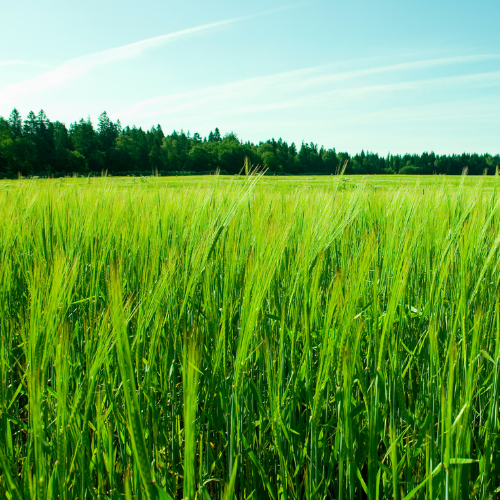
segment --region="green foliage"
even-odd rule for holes
[[[420,155],[388,155],[385,159],[375,153],[365,152],[351,156],[347,153],[325,148],[313,143],[302,143],[298,152],[296,145],[274,138],[258,144],[242,141],[232,132],[223,136],[218,128],[202,140],[201,135],[175,131],[165,136],[160,124],[147,131],[134,126],[122,128],[119,120],[114,124],[105,111],[99,116],[96,131],[89,118],[72,123],[68,130],[62,122],[50,122],[42,110],[38,115],[31,111],[24,122],[15,108],[7,121],[0,117],[0,178],[15,178],[19,176],[58,177],[72,175],[100,175],[105,172],[113,176],[144,175],[212,174],[216,172],[235,174],[245,172],[245,157],[251,165],[258,166],[275,175],[299,174],[336,175],[344,168],[347,175],[402,174],[427,175],[436,174],[461,175],[464,170],[473,175],[494,174],[500,166],[500,156],[469,154],[441,156],[425,152]]]
[[[253,175],[228,179],[217,176],[185,181],[151,178],[116,180],[106,179],[23,180],[0,184],[0,428],[0,497],[16,499],[158,499],[304,498],[493,499],[500,489],[499,363],[500,359],[500,202],[497,179],[462,179],[457,186],[444,181],[425,186],[415,182],[375,190],[366,179],[355,185],[341,176],[299,187],[303,179],[276,180]]]

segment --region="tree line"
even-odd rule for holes
[[[493,174],[500,166],[500,156],[470,154],[438,155],[431,153],[380,156],[376,153],[366,152],[351,155],[311,143],[302,143],[300,148],[281,139],[271,139],[257,144],[242,141],[232,132],[222,136],[218,127],[206,137],[174,130],[171,134],[165,134],[159,124],[149,130],[121,125],[119,120],[114,123],[105,112],[100,114],[96,128],[89,119],[72,122],[68,129],[63,122],[49,120],[42,109],[37,115],[32,110],[25,120],[15,108],[7,119],[0,117],[0,178],[12,178],[20,176],[56,177],[70,175],[99,175],[103,172],[113,175],[174,175],[203,174],[216,172],[235,174],[241,172],[246,161],[264,168],[271,174],[312,174],[327,175],[337,173],[346,164],[346,174],[436,174],[459,175],[466,169],[470,175]]]

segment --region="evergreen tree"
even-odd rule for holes
[[[49,175],[53,173],[55,161],[55,149],[53,131],[48,118],[43,110],[40,110],[37,116],[35,134],[35,141],[37,152],[37,175]]]
[[[11,132],[14,139],[22,137],[22,118],[18,110],[14,108],[8,120],[8,124]]]
[[[103,151],[106,151],[110,149],[115,145],[115,141],[119,134],[121,126],[119,121],[115,124],[111,121],[105,110],[98,118],[97,134],[99,139],[100,145]]]
[[[9,176],[13,174],[11,167],[13,161],[15,161],[14,154],[14,142],[12,130],[11,121],[8,121],[1,117],[0,118],[0,178]]]
[[[80,167],[82,170],[73,170],[78,173],[99,172],[107,169],[102,157],[99,153],[96,134],[91,121],[89,117],[86,121],[82,118],[79,122],[75,122],[70,125],[69,132],[69,136],[72,150],[79,155],[73,155],[74,163],[74,167]],[[82,163],[82,157],[84,160]]]
[[[71,144],[69,138],[69,134],[65,124],[58,121],[51,123],[50,127],[54,143],[55,158],[54,167],[57,172],[65,173],[69,169],[71,173],[80,171],[78,170],[70,169],[69,163],[70,159],[70,152]]]
[[[322,157],[324,172],[328,174],[336,174],[339,169],[339,162],[338,158],[336,154],[335,148],[323,151]]]
[[[221,135],[218,127],[216,127],[214,132],[210,132],[209,134],[208,141],[211,142],[219,142],[223,139],[221,139]]]
[[[23,135],[28,138],[32,138],[36,135],[37,125],[37,118],[34,112],[30,111],[25,121],[24,122],[23,131]]]

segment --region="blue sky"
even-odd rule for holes
[[[431,151],[438,153],[500,153],[500,2],[496,0],[419,0],[361,0],[285,2],[272,0],[247,2],[186,0],[179,2],[164,1],[90,0],[83,2],[18,0],[3,4],[0,37],[0,115],[7,117],[15,106],[23,115],[43,108],[50,119],[67,123],[89,115],[95,123],[103,109],[115,120],[148,128],[160,122],[165,132],[181,129],[206,135],[217,126],[223,134],[232,131],[242,139],[256,142],[272,137],[298,143],[307,141],[353,153],[365,149],[382,154]]]

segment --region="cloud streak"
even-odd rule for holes
[[[374,75],[392,74],[398,75],[411,71],[437,68],[452,65],[466,64],[500,59],[498,54],[481,55],[424,60],[332,73],[333,65],[328,65],[286,72],[260,77],[256,77],[188,92],[176,93],[138,102],[128,109],[115,114],[121,118],[139,117],[143,118],[179,114],[198,114],[210,110],[211,117],[235,115],[239,113],[247,113],[252,114],[281,109],[330,105],[348,100],[363,98],[369,95],[472,85],[476,87],[500,85],[500,72],[496,71],[452,76],[414,79],[377,84],[367,84],[367,77]],[[346,86],[338,85],[343,82],[349,82]]]
[[[26,95],[63,84],[68,81],[82,76],[86,73],[95,68],[112,63],[130,59],[140,56],[144,52],[160,47],[172,41],[180,39],[246,20],[294,7],[294,5],[257,14],[210,23],[151,38],[90,54],[69,60],[55,68],[36,77],[1,89],[0,98],[0,105],[13,104],[15,100]],[[25,63],[22,61],[4,61],[0,66],[7,66]]]

